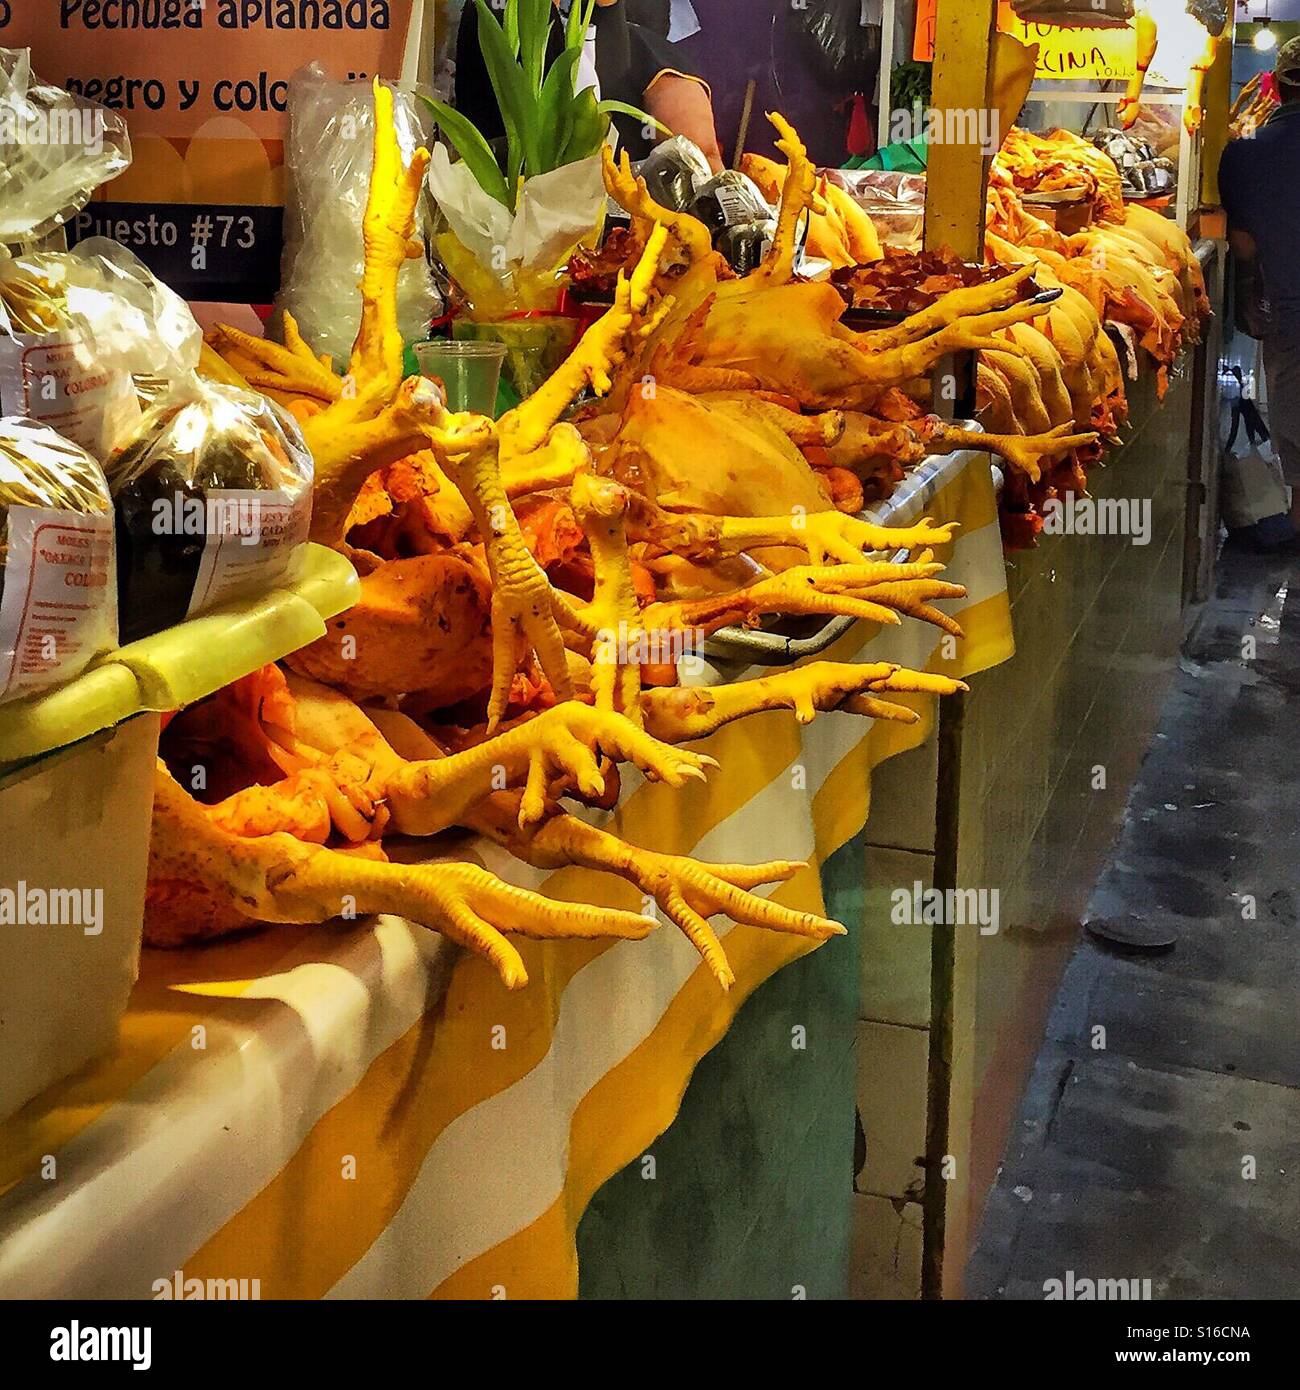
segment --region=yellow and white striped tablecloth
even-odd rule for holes
[[[575,1229],[592,1194],[671,1125],[696,1063],[722,1038],[747,995],[811,944],[743,926],[723,937],[739,983],[723,996],[681,934],[665,925],[644,943],[521,943],[532,984],[511,995],[488,967],[397,918],[370,923],[267,930],[205,950],[147,954],[116,1050],[0,1127],[0,1297],[150,1297],[181,1280],[256,1280],[260,1297],[574,1297],[578,1285]],[[813,866],[772,895],[795,907],[822,909],[818,866],[865,824],[872,767],[922,742],[933,725],[932,701],[917,699],[924,720],[911,727],[830,715],[801,730],[787,713],[766,714],[723,730],[704,746],[723,766],[706,787],[682,792],[625,778],[625,801],[610,825],[630,842],[713,861],[807,858]],[[1013,643],[994,493],[987,458],[971,454],[931,464],[909,483],[899,522],[924,514],[963,525],[947,562],[970,596],[949,606],[967,633],[946,661],[934,630],[913,621],[891,630],[854,627],[823,659],[886,660],[968,676],[1009,658]],[[613,878],[579,870],[539,873],[473,841],[466,849],[507,877],[560,898],[641,907],[637,893]]]

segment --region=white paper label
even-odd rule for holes
[[[718,186],[714,190],[724,217],[725,226],[730,227],[746,223],[754,220],[754,210],[750,200],[744,192],[723,184]]]
[[[187,616],[193,616],[236,599],[268,592],[287,576],[308,536],[310,524],[310,490],[305,488],[295,500],[284,492],[228,489],[207,491],[206,541]]]
[[[78,333],[27,334],[0,327],[0,415],[21,416],[40,421],[101,459],[113,441],[113,431],[120,428],[116,418],[124,408],[123,394],[124,378],[94,365]]]
[[[3,597],[0,601],[0,701],[67,680],[85,667],[93,657],[117,645],[117,607],[113,517],[80,514],[56,509],[13,506],[8,508],[8,530]]]

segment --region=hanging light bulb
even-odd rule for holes
[[[1267,53],[1276,48],[1278,41],[1277,33],[1265,22],[1257,31],[1254,37],[1254,48],[1261,53]]]

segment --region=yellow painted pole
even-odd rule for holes
[[[962,1267],[972,1239],[971,1138],[975,1086],[976,940],[971,934],[935,926],[932,940],[931,1003],[922,1284],[923,1297],[959,1296]],[[996,109],[992,89],[993,46],[998,0],[938,0],[932,89],[933,127],[937,134],[967,130],[984,128],[978,114]],[[987,164],[979,141],[951,142],[938,138],[929,146],[925,244],[929,250],[947,246],[967,261],[984,261]],[[964,702],[957,696],[941,709],[935,887],[956,887],[959,861],[959,814]],[[973,395],[973,368],[967,360],[939,367],[935,381],[947,375],[966,386],[953,395]],[[948,120],[950,111],[965,119]]]
[[[1222,153],[1228,142],[1228,120],[1232,99],[1232,63],[1235,32],[1230,24],[1228,36],[1219,47],[1215,64],[1207,76],[1202,146],[1202,207],[1213,207],[1219,205],[1218,170]]]
[[[945,113],[980,113],[994,109],[991,90],[993,37],[996,30],[997,0],[938,0],[932,97],[935,125],[938,131],[969,129],[969,122],[947,120]],[[942,139],[929,143],[925,244],[928,250],[950,247],[965,260],[982,262],[984,247],[986,168],[983,151],[977,142],[950,143]]]

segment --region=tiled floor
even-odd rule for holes
[[[1129,807],[1125,829],[1089,909],[1091,919],[1133,917],[1173,928],[1178,944],[1167,954],[1129,955],[1082,940],[1070,966],[968,1270],[967,1295],[978,1298],[1042,1298],[1049,1278],[1150,1278],[1155,1297],[1294,1298],[1300,1254],[1300,793],[1300,564],[1228,553],[1221,563],[1217,588],[1184,651],[1179,679]]]

